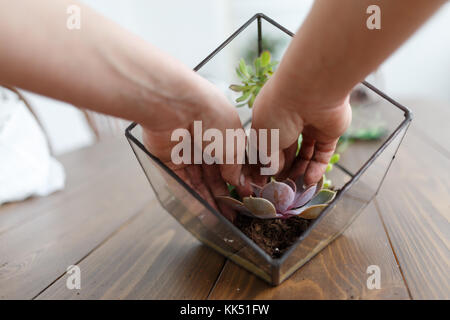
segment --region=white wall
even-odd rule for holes
[[[192,68],[199,62],[235,29],[257,12],[263,12],[293,31],[297,29],[312,4],[312,0],[179,0],[151,1],[143,0],[83,0],[88,4],[125,27],[178,58]],[[405,97],[421,97],[450,102],[450,3],[447,3],[428,23],[385,63],[381,68],[387,93],[400,100]],[[68,105],[33,95],[32,100],[37,107],[38,112],[51,135],[54,148],[57,154],[68,151],[93,142],[92,136],[78,111]],[[216,74],[223,74],[224,68],[230,68],[233,62],[225,57],[224,62],[214,65]]]
[[[433,100],[438,100],[450,103],[450,2],[448,2],[412,37],[383,64],[381,69],[383,74],[385,85],[385,90],[390,94],[401,99],[401,98],[422,97]]]
[[[155,1],[137,0],[84,0],[84,2],[131,31],[139,35],[182,61],[189,66],[193,67],[218,45],[231,30],[228,8],[230,4],[224,0],[192,0],[188,1],[176,0]],[[32,94],[26,93],[50,134],[52,145],[56,154],[60,154],[93,143],[93,136],[85,122],[81,113],[72,106],[47,98]]]

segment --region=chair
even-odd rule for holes
[[[41,129],[46,139],[47,144],[51,155],[53,155],[53,152],[48,133],[33,108],[29,101],[23,96],[19,90],[13,87],[6,85],[0,85],[0,93],[2,93],[0,97],[0,102],[5,100],[9,98],[5,92],[1,92],[1,90],[4,90],[11,93],[20,101],[24,104],[36,121],[38,125]]]
[[[118,118],[106,115],[85,109],[81,109],[89,126],[94,134],[96,138],[97,142],[109,137],[114,136],[122,136],[126,128],[131,122]]]

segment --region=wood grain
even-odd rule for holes
[[[450,269],[450,227],[449,223],[450,215],[450,160],[420,137],[420,133],[412,126],[400,149],[376,201],[407,283],[413,299],[450,299],[450,283],[448,273]]]
[[[122,138],[111,143],[106,149],[107,153],[99,155],[95,150],[98,146],[88,148],[96,161],[81,161],[79,152],[62,160],[67,171],[76,170],[78,183],[69,183],[65,190],[46,198],[32,200],[33,205],[15,206],[15,223],[22,222],[18,225],[13,224],[0,235],[0,298],[15,298],[26,299],[33,298],[64,273],[69,265],[76,263],[107,238],[125,222],[140,211],[153,197],[150,189],[126,141]],[[39,204],[42,202],[50,202],[50,204]],[[10,216],[11,212],[5,212]]]
[[[231,262],[227,262],[221,275],[209,298],[214,299],[409,299],[408,293],[377,212],[373,204],[370,204],[356,221],[343,234],[284,282],[276,287],[272,287],[248,272]],[[366,285],[367,277],[366,270],[369,265],[378,265],[381,270],[381,289],[368,290]]]
[[[83,260],[79,265],[82,275],[81,290],[67,290],[66,285],[66,276],[61,278],[44,292],[38,299],[202,299],[206,298],[224,264],[225,258],[200,243],[186,231],[161,207],[152,203],[142,213],[110,239],[106,243]]]
[[[450,169],[450,132],[446,119],[450,109],[443,104],[416,101],[410,104],[416,116],[375,202],[369,205],[361,215],[346,232],[278,287],[272,287],[198,242],[159,206],[131,150],[124,139],[101,142],[95,146],[66,155],[61,158],[67,172],[67,186],[65,190],[46,198],[28,200],[21,203],[4,205],[0,209],[0,298],[79,299],[186,299],[318,299],[450,299],[449,267]],[[79,264],[82,272],[82,290],[76,291],[66,290],[66,268],[72,264]],[[369,290],[366,285],[368,265],[378,265],[381,269],[381,290]],[[365,155],[363,150],[353,158]]]

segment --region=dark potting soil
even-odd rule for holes
[[[310,225],[311,221],[296,217],[292,217],[288,219],[262,219],[252,218],[244,215],[238,214],[234,224],[247,236],[251,239],[268,254],[274,258],[279,258],[300,236]]]

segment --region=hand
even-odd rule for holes
[[[306,90],[302,91],[303,86],[295,79],[290,78],[284,74],[279,69],[269,81],[264,86],[255,101],[254,106],[252,128],[280,129],[279,150],[270,150],[278,154],[279,163],[278,178],[283,179],[288,177],[295,179],[304,173],[304,180],[307,185],[317,183],[325,172],[328,163],[335,150],[338,139],[345,132],[351,121],[351,110],[348,99],[348,95],[344,98],[335,101],[327,97],[326,87],[322,90]],[[300,153],[296,156],[298,138],[301,133],[303,138]],[[257,174],[253,170],[252,177],[256,183],[261,182]]]
[[[190,133],[192,140],[194,136],[193,127],[194,120],[201,120],[203,132],[210,128],[216,128],[222,132],[225,144],[225,129],[234,129],[241,128],[240,120],[235,108],[231,105],[218,89],[206,80],[193,73],[187,76],[188,81],[184,81],[179,85],[175,86],[165,99],[160,100],[164,107],[165,112],[159,113],[155,122],[143,125],[144,130],[143,135],[144,143],[148,150],[162,161],[216,209],[219,209],[214,199],[217,195],[229,195],[225,181],[236,186],[240,184],[241,174],[241,165],[230,165],[184,164],[176,165],[172,162],[171,155],[172,148],[180,141],[171,141],[172,132],[179,128],[187,129]],[[234,219],[236,213],[227,206],[219,206],[223,215],[230,220]],[[192,146],[192,155],[194,148],[199,146]]]

